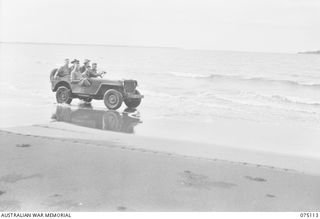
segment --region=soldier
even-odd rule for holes
[[[98,73],[97,70],[97,63],[92,63],[92,68],[88,68],[83,74],[83,77],[90,78],[95,78],[99,76],[101,77],[104,73],[105,75],[105,72],[102,72]]]
[[[76,66],[76,65],[78,61],[78,64],[79,64],[79,60],[75,59],[70,63],[72,64],[70,68],[70,73],[73,71]],[[75,61],[76,61],[77,61],[76,63]]]
[[[75,59],[70,63],[74,64],[74,68],[71,73],[71,83],[77,83],[81,86],[90,86],[91,84],[87,78],[83,77],[80,71],[79,62],[79,61]]]
[[[85,59],[83,63],[83,66],[80,67],[80,72],[82,73],[86,71],[90,66],[90,61],[91,60]]]
[[[63,77],[69,75],[70,75],[71,69],[70,71],[69,64],[69,60],[67,57],[65,60],[65,64],[62,66],[55,72],[54,77],[56,80],[59,77]]]

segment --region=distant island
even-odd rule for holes
[[[298,54],[320,54],[320,50],[316,50],[318,51],[310,51],[302,52],[298,52]]]

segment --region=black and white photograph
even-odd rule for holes
[[[2,218],[31,217],[27,212],[38,212],[37,218],[69,218],[85,212],[92,213],[92,217],[100,212],[129,215],[133,212],[182,212],[215,213],[294,213],[295,218],[318,218],[320,213],[320,0],[314,0],[0,0],[0,214]]]

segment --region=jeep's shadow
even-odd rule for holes
[[[68,105],[57,105],[55,113],[52,115],[52,119],[61,122],[65,122],[80,126],[98,129],[118,132],[129,133],[134,133],[134,128],[137,124],[142,123],[139,117],[139,113],[134,109],[126,109],[124,112],[120,113],[116,111],[110,110],[96,109],[92,108],[91,104],[79,104],[76,108]]]

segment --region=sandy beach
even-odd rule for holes
[[[255,159],[263,157],[267,158],[271,155],[265,154],[250,153],[224,149],[211,145],[211,152],[201,153],[200,147],[205,151],[207,145],[187,142],[128,135],[120,133],[100,131],[82,127],[78,127],[63,123],[54,122],[49,124],[2,129],[0,133],[1,144],[0,151],[0,211],[184,211],[320,211],[320,175],[315,171],[307,172],[302,169],[293,169],[280,167],[276,165],[262,165],[258,162],[254,163],[241,162],[241,157],[245,160],[245,155]],[[183,147],[189,148],[193,146],[199,149],[197,154],[191,151],[191,155],[176,148]],[[298,159],[282,158],[278,156],[272,155],[274,161],[286,159],[289,164]],[[239,160],[231,159],[225,159],[232,153],[239,153]],[[318,167],[319,161],[304,161],[305,167],[312,164]]]

